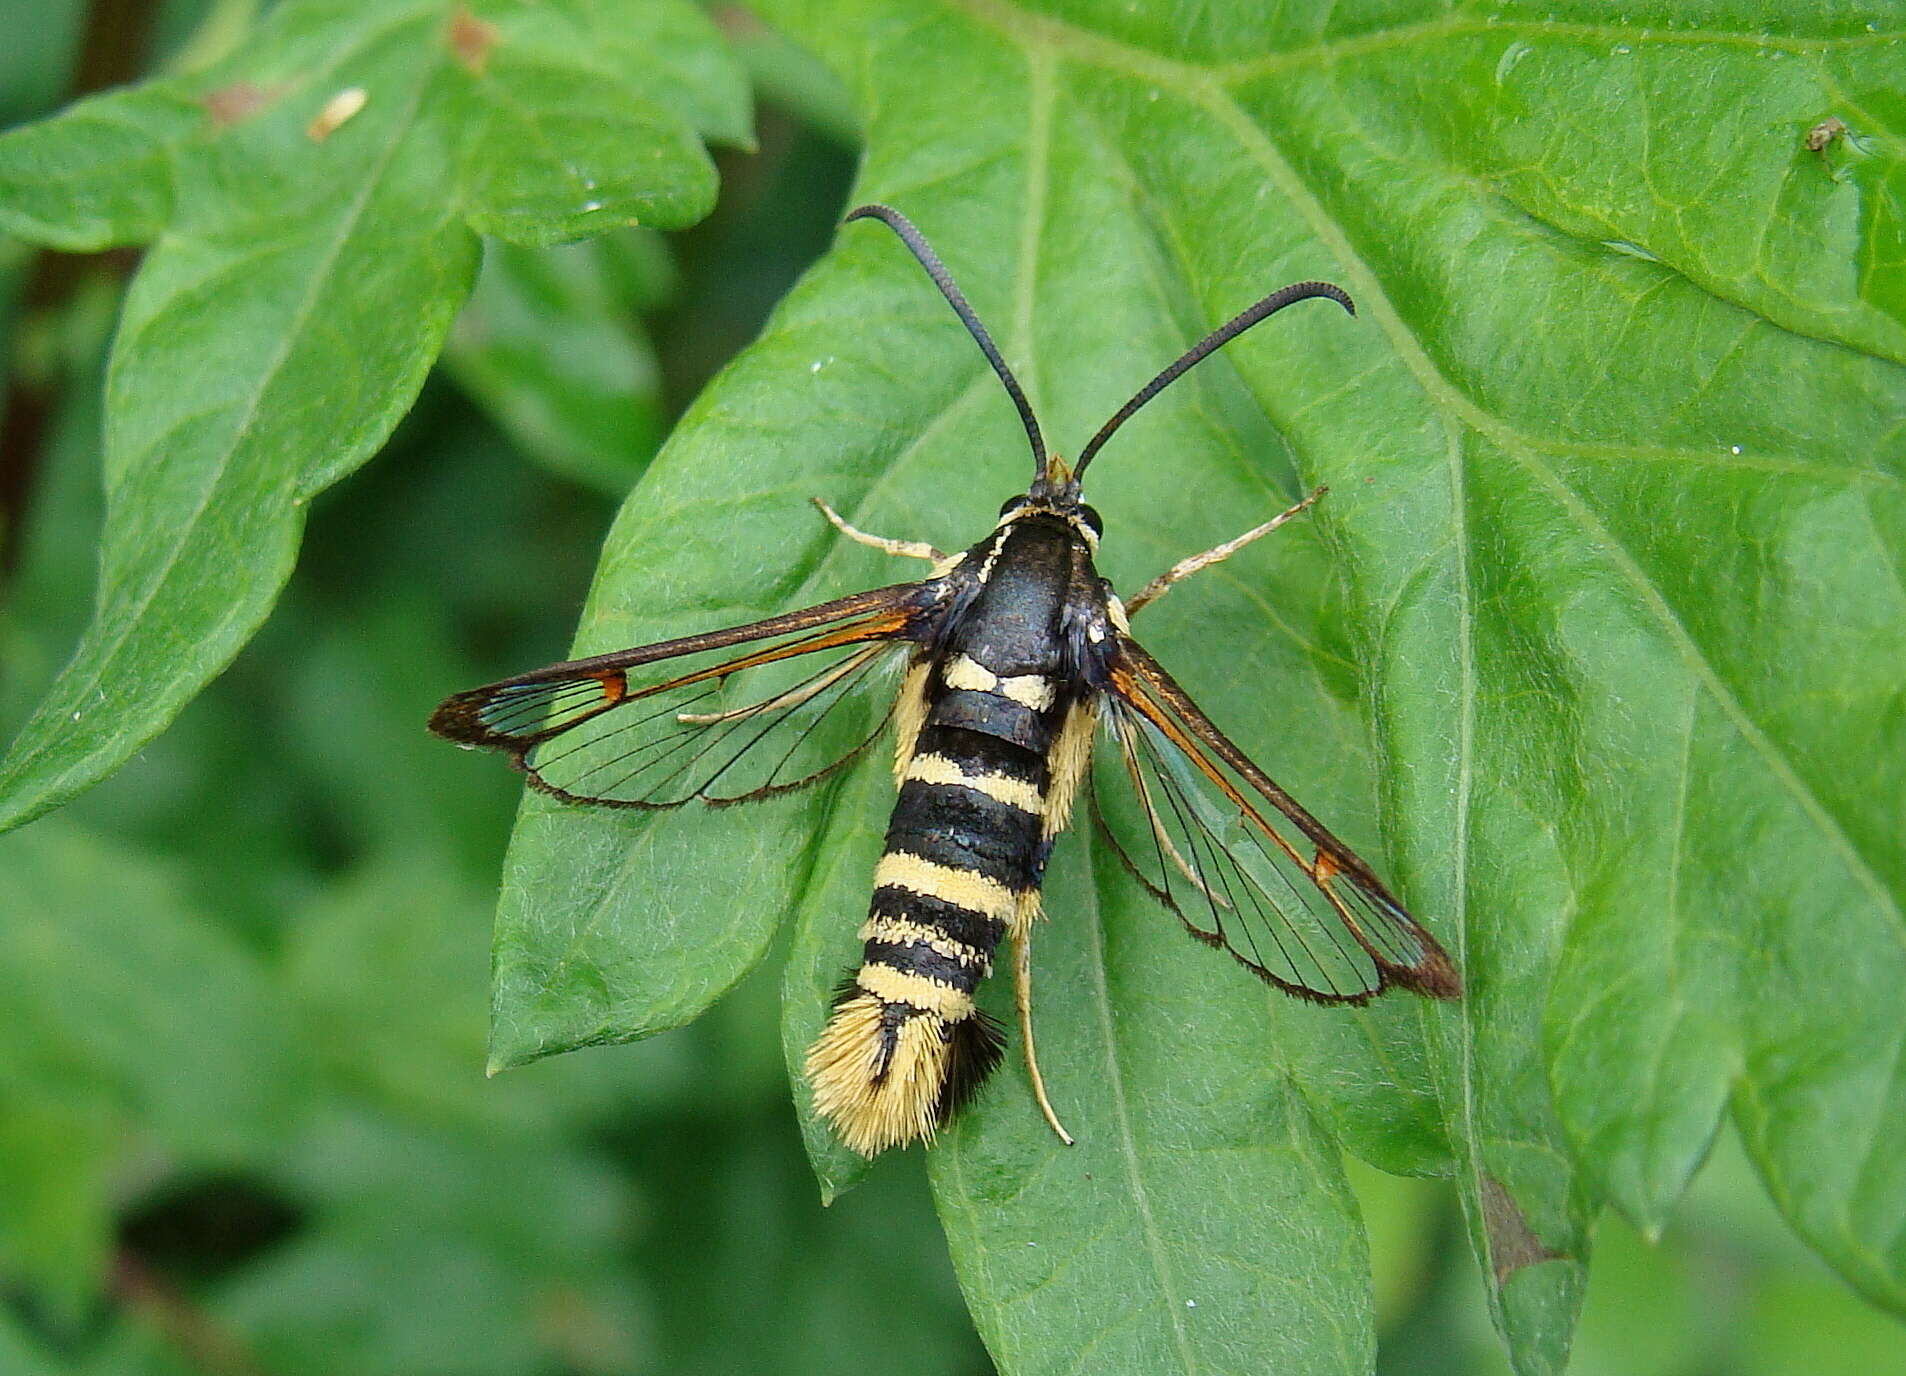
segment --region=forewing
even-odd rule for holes
[[[1102,828],[1142,886],[1181,918],[1195,937],[1226,950],[1262,978],[1297,996],[1328,1003],[1362,1003],[1396,984],[1441,998],[1458,995],[1461,983],[1447,955],[1360,860],[1225,738],[1150,655],[1126,636],[1113,659],[1106,713],[1119,748],[1093,779],[1093,803]]]
[[[669,808],[694,800],[720,805],[771,796],[814,783],[856,756],[880,734],[893,708],[893,684],[887,669],[905,659],[931,606],[930,584],[902,584],[743,626],[560,664],[458,694],[443,702],[431,719],[431,730],[463,745],[503,749],[540,790],[573,802],[636,808]]]

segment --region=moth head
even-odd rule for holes
[[[1049,461],[1045,475],[1024,494],[1012,498],[1002,505],[998,525],[1002,527],[1035,515],[1059,519],[1070,525],[1089,550],[1095,550],[1103,533],[1103,521],[1096,509],[1080,500],[1079,483],[1065,468],[1063,461],[1056,454]]]

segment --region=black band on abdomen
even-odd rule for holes
[[[881,886],[874,891],[870,913],[872,920],[891,919],[910,922],[935,929],[948,939],[989,958],[1004,934],[1005,922],[937,898],[890,886]]]
[[[1051,729],[1041,712],[997,693],[969,689],[947,688],[942,690],[930,708],[928,720],[931,725],[960,730],[1010,743],[1042,757],[1051,745]]]
[[[886,837],[886,851],[906,853],[940,866],[972,872],[1016,890],[1036,882],[1031,864],[1038,848],[1042,818],[969,787],[926,783],[910,779],[902,784]]]

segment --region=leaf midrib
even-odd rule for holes
[[[1090,1001],[1100,1025],[1105,1051],[1106,1085],[1115,1123],[1115,1139],[1128,1179],[1142,1239],[1161,1290],[1170,1333],[1185,1372],[1199,1370],[1183,1321],[1181,1292],[1153,1213],[1120,1064],[1116,1023],[1106,972],[1106,947],[1103,906],[1099,901],[1096,884],[1087,884],[1082,900],[1086,910],[1084,926],[1091,940],[1084,966],[1091,974]],[[1090,874],[1090,839],[1082,835],[1083,862]]]

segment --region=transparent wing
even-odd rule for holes
[[[437,708],[431,730],[461,744],[504,750],[537,788],[572,802],[635,808],[669,808],[695,800],[718,805],[767,797],[812,784],[855,757],[878,737],[892,712],[894,687],[887,669],[907,659],[920,609],[919,585],[907,583],[744,626],[553,666],[456,695]]]
[[[1460,993],[1460,982],[1446,954],[1361,861],[1236,748],[1143,649],[1128,639],[1122,640],[1105,709],[1119,749],[1106,753],[1093,781],[1093,805],[1101,828],[1141,885],[1201,940],[1225,950],[1260,977],[1292,994],[1319,1002],[1360,1004],[1396,984],[1442,998]]]

